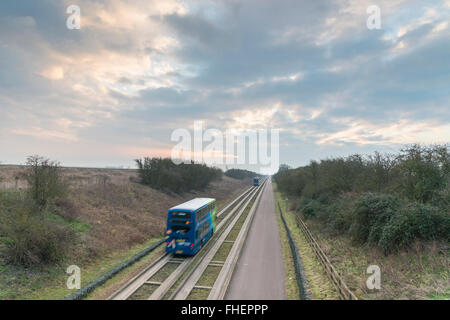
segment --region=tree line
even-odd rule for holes
[[[415,240],[449,240],[450,234],[450,189],[449,185],[450,157],[448,145],[435,145],[425,146],[416,144],[406,146],[396,154],[382,154],[378,152],[367,156],[357,154],[346,157],[339,157],[316,161],[311,161],[309,165],[293,169],[283,164],[274,177],[280,191],[294,198],[295,209],[307,219],[320,220],[329,232],[350,235],[356,242],[379,246],[386,254],[408,245]]]
[[[242,180],[246,178],[252,178],[258,176],[260,176],[256,173],[248,170],[240,169],[230,169],[225,172],[225,174],[226,176],[237,179]]]
[[[198,164],[193,162],[176,164],[169,158],[154,158],[146,157],[143,159],[135,159],[136,162],[140,179],[142,183],[156,189],[166,191],[177,193],[199,190],[204,190],[212,181],[221,179],[223,173],[220,169],[209,167],[204,164]]]

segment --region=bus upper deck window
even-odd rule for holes
[[[172,211],[172,217],[174,217],[186,219],[190,219],[190,213],[188,212],[176,211]]]

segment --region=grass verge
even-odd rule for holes
[[[164,246],[160,246],[137,262],[122,271],[107,281],[101,286],[88,295],[86,299],[91,300],[102,300],[106,299],[126,283],[130,279],[138,274],[161,255],[163,254],[164,250]],[[99,272],[99,275],[130,258],[145,248],[147,248],[161,239],[157,239],[153,239],[149,241],[144,245],[138,246],[121,257],[119,261],[113,265],[112,265],[107,268],[102,268],[102,272]]]
[[[302,231],[298,226],[293,212],[287,211],[285,214],[285,219],[300,252],[303,262],[304,269],[312,291],[313,299],[320,300],[338,299],[339,297],[333,285],[329,279],[325,271],[312,250],[305,238]],[[281,193],[277,191],[276,183],[272,182],[276,204],[277,218],[281,235],[284,254],[286,277],[286,292],[288,299],[299,299],[298,290],[298,286],[295,280],[295,272],[294,265],[288,239],[280,215],[277,202],[283,205]]]
[[[402,250],[395,254],[385,255],[377,248],[366,245],[357,245],[345,234],[333,234],[326,231],[326,227],[321,222],[310,219],[305,222],[329,259],[351,291],[359,298],[364,300],[385,299],[390,300],[419,299],[446,300],[450,299],[450,272],[449,245],[441,242],[413,243],[409,249]],[[334,299],[334,287],[327,288],[321,271],[323,269],[310,248],[296,222],[296,214],[290,209],[286,215],[286,219],[296,240],[303,259],[304,265],[313,293],[314,299]],[[366,281],[370,275],[366,271],[369,265],[378,265],[381,270],[381,290],[369,290],[366,285]],[[282,197],[280,193],[276,191],[274,186],[276,200],[281,201]],[[285,201],[280,204],[285,208]]]
[[[0,299],[42,300],[55,300],[62,299],[74,291],[67,288],[66,282],[69,275],[65,271],[68,266],[77,263],[70,260],[59,266],[47,266],[40,268],[29,269],[8,264],[0,264]],[[116,266],[152,244],[160,239],[151,239],[143,244],[135,246],[130,250],[124,250],[109,254],[93,263],[85,265],[80,265],[81,271],[81,286],[85,285],[110,269]],[[137,268],[153,257],[158,254],[159,249],[156,250],[131,267],[125,270],[112,280],[109,280],[106,284],[115,282]],[[95,290],[88,298],[93,297],[99,299],[103,299],[107,297],[102,290]]]
[[[450,270],[449,245],[435,242],[412,244],[411,248],[403,250],[395,254],[384,255],[379,249],[373,247],[356,245],[345,235],[331,235],[324,230],[318,221],[308,221],[308,227],[320,242],[323,249],[350,289],[360,298],[367,300],[379,299],[398,300],[414,300],[433,299],[446,300],[450,299]],[[381,290],[369,290],[366,286],[366,281],[369,276],[366,272],[369,265],[378,265],[381,270]]]

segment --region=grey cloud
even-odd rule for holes
[[[75,150],[95,149],[94,145],[114,147],[115,143],[123,145],[161,147],[170,146],[170,133],[174,128],[191,126],[194,120],[208,120],[208,125],[223,129],[232,122],[236,112],[248,110],[255,115],[281,102],[279,110],[265,125],[282,128],[282,160],[292,164],[298,164],[329,155],[345,155],[356,151],[369,152],[375,149],[389,150],[398,146],[392,144],[380,145],[383,138],[376,134],[366,137],[373,145],[362,146],[345,140],[336,145],[318,145],[317,141],[324,136],[346,130],[349,124],[341,119],[366,122],[379,126],[406,120],[416,123],[428,121],[439,124],[449,124],[448,110],[450,74],[448,29],[436,34],[432,32],[437,23],[421,25],[393,42],[383,38],[390,27],[388,19],[384,30],[370,31],[364,27],[365,11],[359,16],[338,13],[347,6],[348,1],[300,1],[296,0],[272,1],[251,0],[237,1],[196,2],[196,9],[185,14],[149,15],[150,20],[161,27],[161,35],[175,38],[179,46],[165,50],[153,45],[152,39],[141,39],[135,36],[141,31],[116,28],[87,28],[80,33],[65,29],[65,2],[51,1],[30,1],[0,2],[0,107],[2,138],[16,141],[25,148],[24,138],[11,135],[11,128],[37,126],[49,128],[62,117],[74,122],[70,128],[79,140]],[[59,82],[39,76],[42,66],[53,63],[50,54],[72,58],[108,53],[131,57],[141,54],[153,62],[160,60],[175,63],[176,67],[157,76],[145,74],[139,76],[121,75],[105,89],[100,86],[99,79],[87,72],[83,84],[99,94],[80,93],[73,89],[70,77]],[[123,88],[129,86],[143,86],[150,81],[167,87],[150,87],[130,93]],[[339,31],[346,19],[353,19],[362,25]],[[294,81],[273,81],[273,77],[286,77],[298,73],[302,75]],[[323,112],[312,119],[306,116],[297,120],[291,114],[306,115],[319,109]],[[423,16],[421,7],[411,12],[410,20]],[[405,49],[394,54],[394,48],[401,41],[405,42]],[[52,146],[41,140],[40,145],[46,150],[52,150]],[[54,143],[55,153],[61,152],[61,145]],[[334,24],[326,25],[329,18],[337,18]],[[107,1],[96,1],[107,9]],[[75,127],[82,122],[90,122],[87,126]],[[17,157],[17,149],[10,157]]]

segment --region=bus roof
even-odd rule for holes
[[[171,208],[168,210],[185,210],[194,211],[216,200],[213,198],[196,198],[191,200]]]

